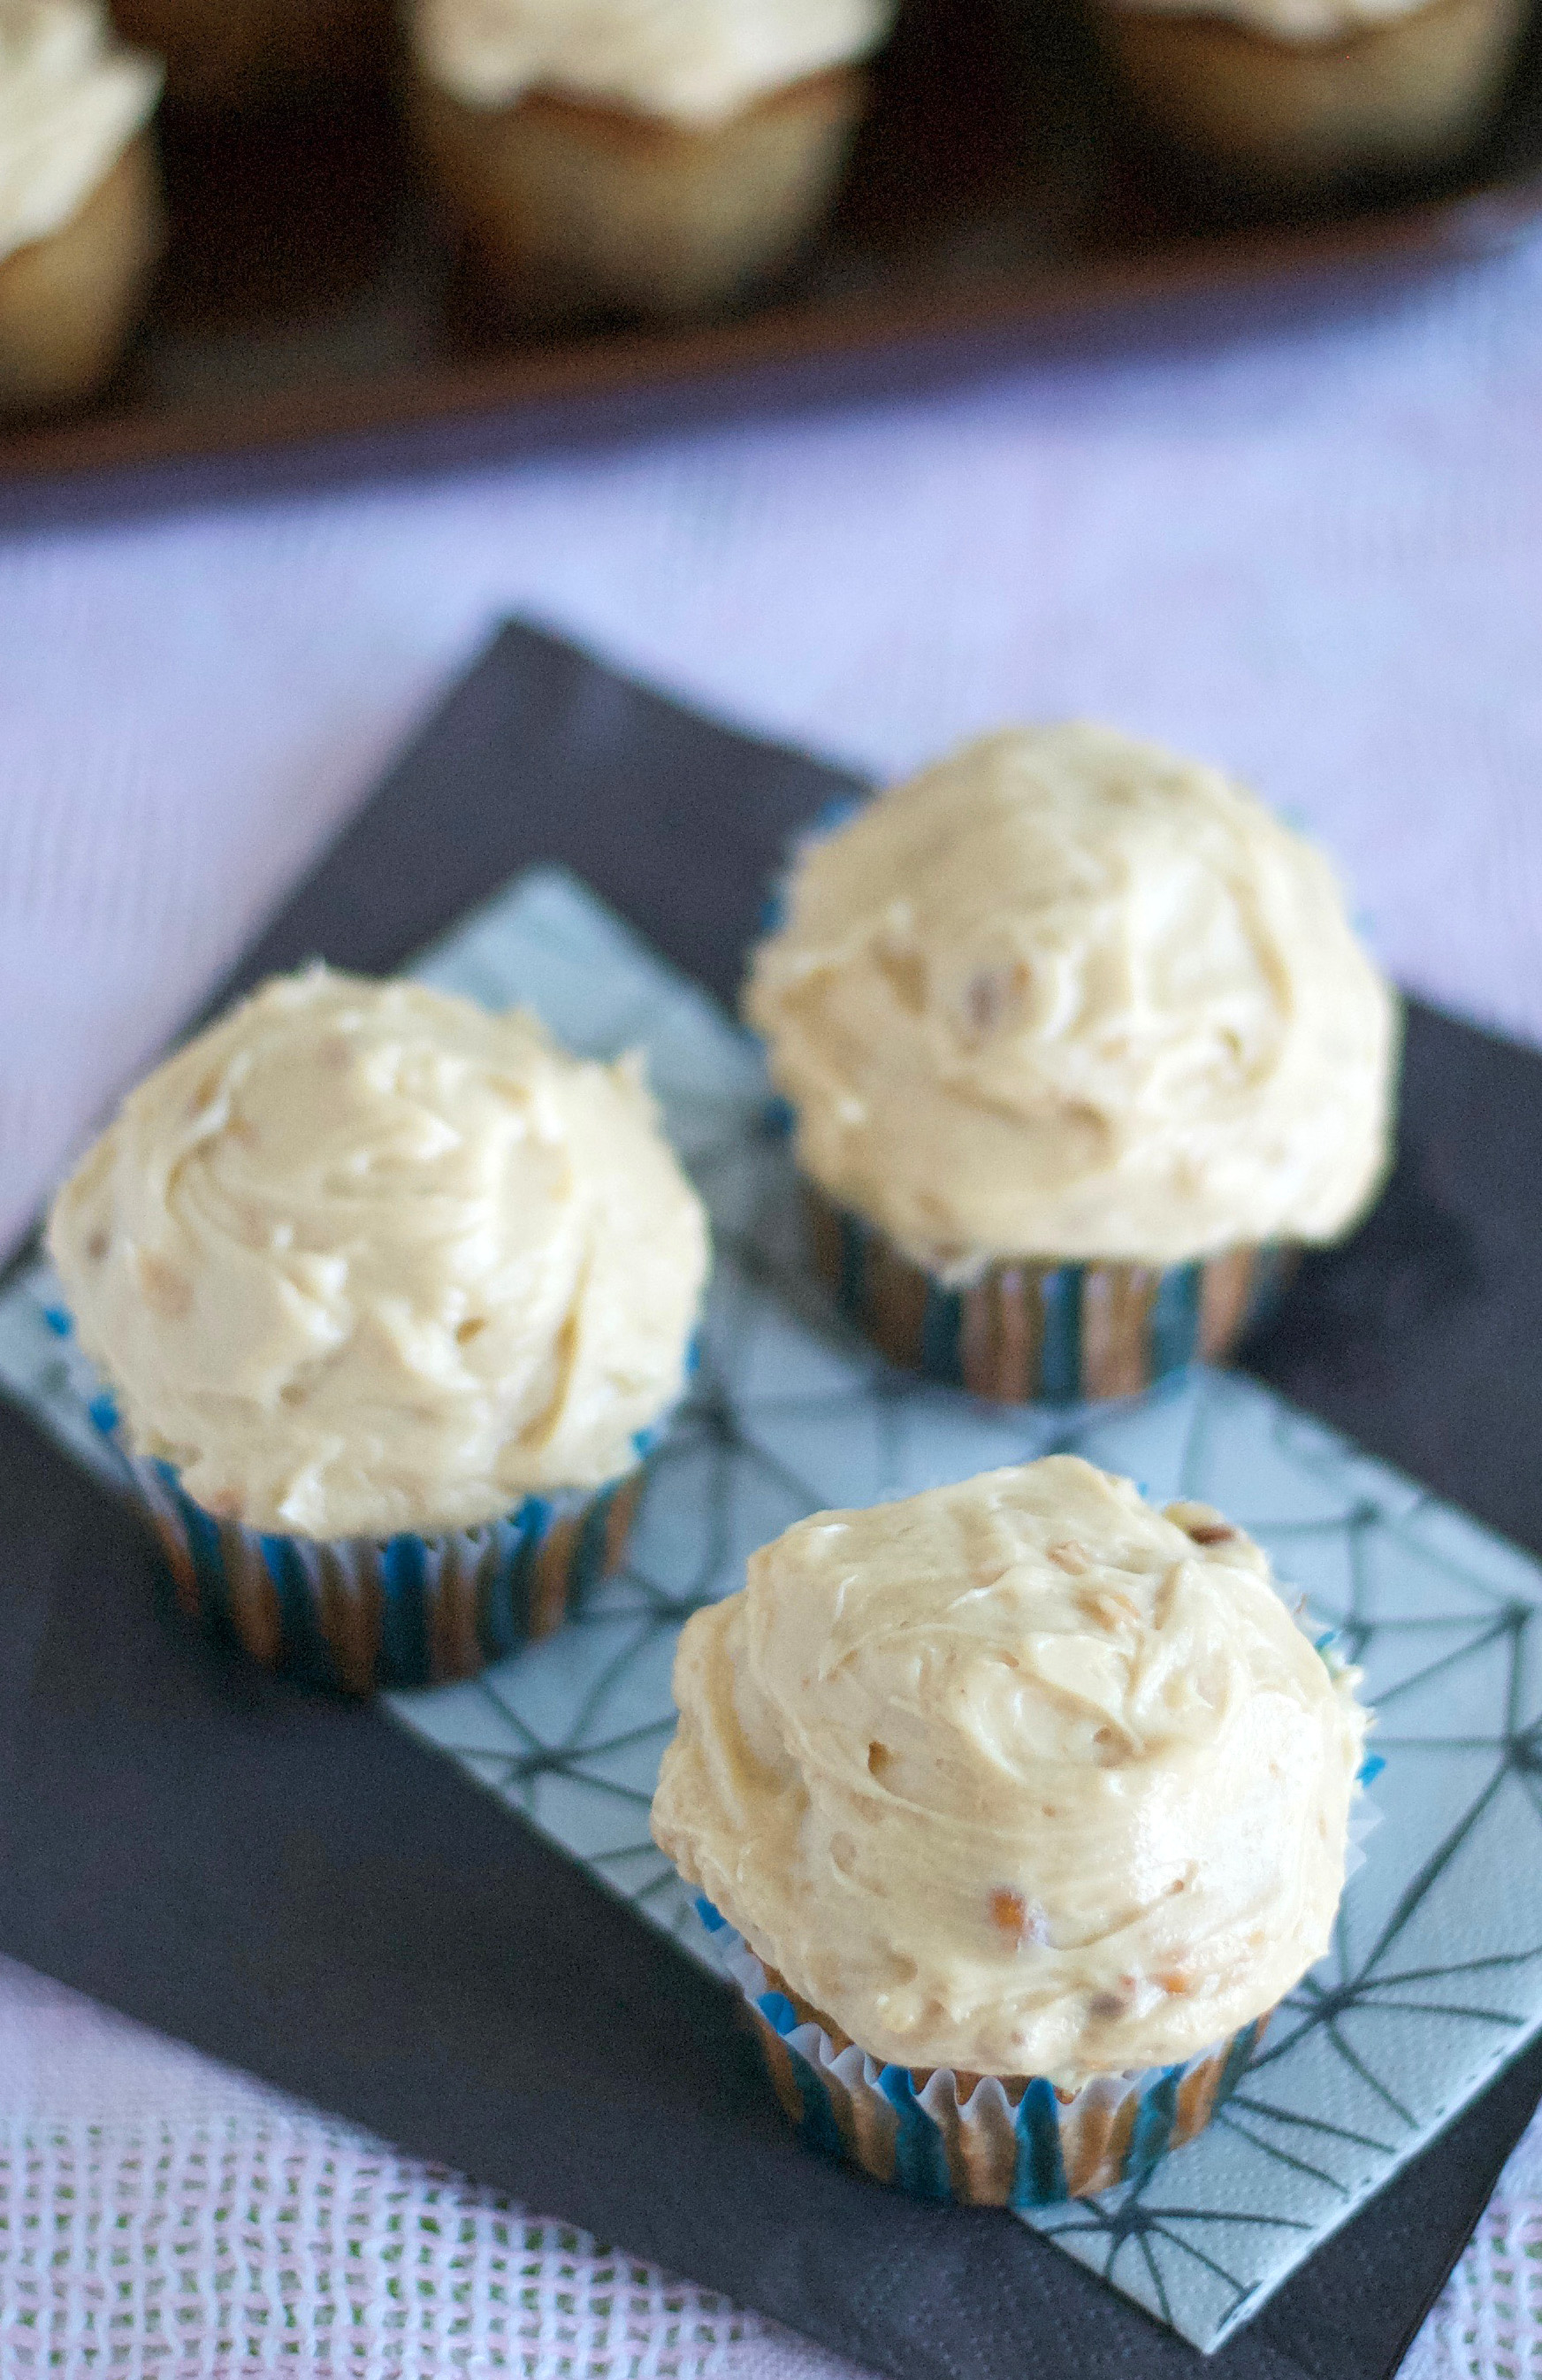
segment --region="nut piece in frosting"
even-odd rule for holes
[[[662,1137],[637,1065],[574,1060],[527,1014],[498,1014],[406,981],[372,982],[321,969],[271,982],[182,1049],[134,1091],[55,1201],[48,1239],[84,1345],[115,1392],[134,1451],[175,1465],[188,1494],[215,1516],[314,1540],[461,1530],[501,1516],[528,1494],[600,1485],[633,1466],[636,1440],[678,1395],[708,1259],[704,1214]]]
[[[1366,1723],[1349,1672],[1332,1673],[1281,1598],[1261,1548],[1206,1505],[1148,1506],[1132,1483],[1061,1455],[869,1510],[816,1514],[751,1558],[746,1589],[691,1618],[676,1656],[679,1730],[665,1757],[653,1810],[654,1839],[817,2021],[878,2059],[971,2076],[1040,2077],[1071,2093],[1093,2079],[1186,2061],[1266,2014],[1330,1946]]]
[[[1263,1243],[1330,1241],[1349,1229],[1375,1195],[1388,1165],[1399,1022],[1394,996],[1354,934],[1329,860],[1220,772],[1099,725],[1012,729],[982,739],[874,799],[841,832],[805,847],[790,881],[787,921],[755,953],[744,1007],[767,1041],[773,1079],[795,1109],[801,1165],[833,1202],[878,1226],[913,1265],[954,1286],[1014,1259],[1175,1265]]]

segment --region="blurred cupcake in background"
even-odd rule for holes
[[[751,1558],[746,1588],[690,1618],[674,1676],[680,1728],[663,1760],[651,1817],[655,1840],[709,1902],[704,1912],[749,2000],[779,2095],[807,2142],[922,2198],[1031,2207],[1136,2180],[1202,2129],[1239,2080],[1271,2010],[1329,1946],[1346,1873],[1366,1725],[1351,1670],[1330,1669],[1278,1595],[1263,1551],[1208,1505],[1148,1506],[1132,1483],[1061,1455],[865,1511],[816,1513]]]
[[[163,83],[159,60],[116,45],[98,0],[0,0],[0,413],[18,414],[66,405],[92,394],[114,371],[142,310],[164,236],[160,182],[151,126]]]
[[[320,84],[356,82],[381,75],[390,55],[394,21],[393,0],[111,0],[112,13],[124,38],[153,48],[166,59],[168,98],[177,105],[225,110],[254,107],[292,97]]]
[[[412,20],[413,113],[422,149],[464,246],[515,319],[549,320],[599,310],[681,316],[731,302],[784,266],[825,215],[839,185],[868,91],[861,64],[888,34],[895,0],[415,0]]]
[[[1524,0],[1090,0],[1099,40],[1143,120],[1196,163],[1265,194],[1292,200],[1328,198],[1356,183],[1428,172],[1454,162],[1484,134],[1500,102],[1529,13]]]
[[[189,1613],[269,1665],[355,1691],[461,1676],[558,1624],[572,1592],[613,1565],[620,1551],[645,1450],[681,1389],[708,1257],[704,1213],[663,1140],[637,1067],[569,1058],[528,1014],[501,1015],[406,982],[377,983],[318,969],[272,982],[177,1052],[135,1090],[54,1202],[48,1242],[81,1343],[110,1393],[100,1415],[125,1451]]]
[[[1336,1239],[1374,1198],[1389,1162],[1399,1032],[1397,1001],[1354,933],[1330,862],[1220,772],[1098,725],[1013,729],[977,742],[862,807],[844,827],[803,847],[787,884],[784,921],[753,953],[744,1009],[766,1040],[771,1078],[793,1108],[818,1265],[841,1304],[893,1362],[993,1399],[1062,1402],[1131,1394],[1195,1357],[1223,1357],[1257,1315],[1293,1246]]]

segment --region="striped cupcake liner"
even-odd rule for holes
[[[1281,1246],[1238,1248],[1201,1261],[1164,1269],[1126,1263],[998,1262],[969,1286],[950,1289],[909,1260],[880,1229],[804,1184],[813,1260],[841,1308],[894,1365],[993,1402],[1068,1404],[1133,1396],[1194,1361],[1221,1361],[1276,1303],[1296,1262],[1294,1249]]]
[[[1097,2079],[1064,2095],[1046,2080],[960,2076],[946,2069],[922,2074],[877,2061],[798,2007],[709,1902],[697,1902],[723,1964],[743,1991],[777,2096],[802,2140],[823,2155],[856,2165],[878,2180],[929,2203],[1038,2208],[1091,2195],[1146,2177],[1164,2156],[1197,2136],[1239,2083],[1266,2029],[1265,2016],[1184,2064]]]
[[[209,1513],[188,1493],[172,1465],[128,1455],[127,1468],[166,1559],[179,1609],[218,1642],[237,1647],[272,1670],[355,1694],[462,1680],[557,1629],[572,1601],[619,1563],[640,1489],[640,1469],[602,1488],[528,1497],[508,1516],[492,1524],[428,1538],[410,1535],[321,1542],[260,1532]]]
[[[411,1534],[322,1541],[259,1531],[211,1513],[187,1491],[175,1466],[131,1451],[114,1396],[83,1354],[67,1308],[54,1304],[43,1318],[60,1343],[71,1387],[96,1436],[110,1447],[160,1543],[181,1612],[217,1642],[303,1682],[357,1694],[462,1680],[557,1629],[572,1602],[621,1560],[659,1428],[641,1431],[633,1441],[637,1466],[602,1487],[530,1495],[495,1523],[427,1537]]]

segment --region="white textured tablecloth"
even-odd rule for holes
[[[521,608],[736,718],[881,772],[905,769],[961,735],[1010,716],[1096,713],[1224,761],[1303,818],[1342,856],[1386,960],[1408,985],[1468,1014],[1542,1041],[1542,244],[1331,320],[1014,367],[953,393],[708,431],[438,483],[13,540],[0,546],[0,1244],[14,1237],[92,1120],[192,1006],[367,790],[379,767],[503,613]],[[269,2372],[378,2380],[510,2371],[540,2380],[805,2380],[837,2368],[752,2315],[346,2131],[0,1963],[0,2372],[203,2380]],[[1542,2135],[1534,2129],[1407,2369],[1411,2380],[1542,2375]]]

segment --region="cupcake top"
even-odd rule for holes
[[[1148,1507],[1132,1483],[1059,1455],[870,1510],[816,1514],[752,1558],[745,1590],[692,1617],[679,1645],[674,1688],[682,1717],[653,1803],[654,1838],[792,1989],[872,2056],[913,2068],[1048,2079],[1072,2089],[1092,2076],[1185,2060],[1269,2010],[1327,1948],[1345,1874],[1346,1833],[1366,1727],[1349,1671],[1334,1675],[1279,1597],[1263,1551],[1208,1506]]]
[[[0,0],[0,259],[65,228],[103,182],[125,149],[151,120],[160,94],[163,72],[158,59],[115,46],[99,0]]]
[[[976,743],[869,803],[844,831],[805,847],[791,876],[787,922],[755,952],[745,1006],[768,1042],[772,1076],[795,1108],[801,1163],[834,1199],[877,1223],[921,1267],[956,1283],[1013,1257],[1173,1264],[1272,1239],[1327,1241],[1345,1231],[1368,1203],[1387,1166],[1399,1019],[1394,997],[1354,933],[1330,862],[1221,773],[1099,725],[1010,729]]]
[[[528,1014],[499,1014],[404,981],[377,983],[317,968],[268,985],[174,1055],[133,1092],[55,1201],[48,1240],[85,1346],[116,1393],[133,1446],[176,1466],[190,1495],[215,1515],[311,1539],[444,1531],[494,1519],[533,1490],[601,1484],[632,1465],[635,1439],[677,1395],[708,1258],[704,1213],[662,1138],[637,1062],[605,1065],[569,1058]]]
[[[1354,34],[1416,13],[1431,4],[1431,0],[1111,0],[1111,5],[1145,13],[1227,18],[1270,40],[1305,46],[1342,41]]]
[[[503,108],[535,90],[706,128],[723,123],[767,94],[866,55],[878,46],[892,24],[898,0],[417,0],[414,40],[426,72],[456,98],[471,106]]]

